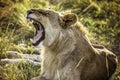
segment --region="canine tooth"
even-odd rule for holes
[[[27,22],[30,22],[30,19],[27,19]]]
[[[31,20],[31,24],[32,23],[35,21]]]

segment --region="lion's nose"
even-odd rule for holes
[[[26,18],[29,19],[28,15],[29,17],[29,13],[30,14],[34,13],[32,12],[34,11],[28,10],[27,13]]]

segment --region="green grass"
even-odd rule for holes
[[[120,65],[119,63],[115,72],[111,78],[111,80],[120,80]]]
[[[6,65],[2,67],[1,65],[0,68],[0,72],[3,72],[1,73],[0,74],[0,80],[2,79],[3,80],[29,80],[33,77],[38,76],[40,73],[40,68],[38,67],[30,66],[32,65],[27,66],[23,64],[21,65],[12,65],[8,64],[10,65]]]

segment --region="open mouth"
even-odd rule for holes
[[[32,44],[35,46],[37,46],[43,39],[44,41],[45,35],[45,31],[43,25],[39,22],[34,19],[30,18],[26,18],[33,22],[33,24],[35,28],[36,29],[35,34],[33,38]]]

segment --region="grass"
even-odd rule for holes
[[[0,80],[30,80],[32,77],[37,76],[38,76],[40,72],[40,68],[38,66],[37,68],[33,66],[29,65],[30,66],[27,66],[23,64],[21,65],[6,65],[2,67],[0,65],[0,72],[3,72],[1,73],[0,74]]]

